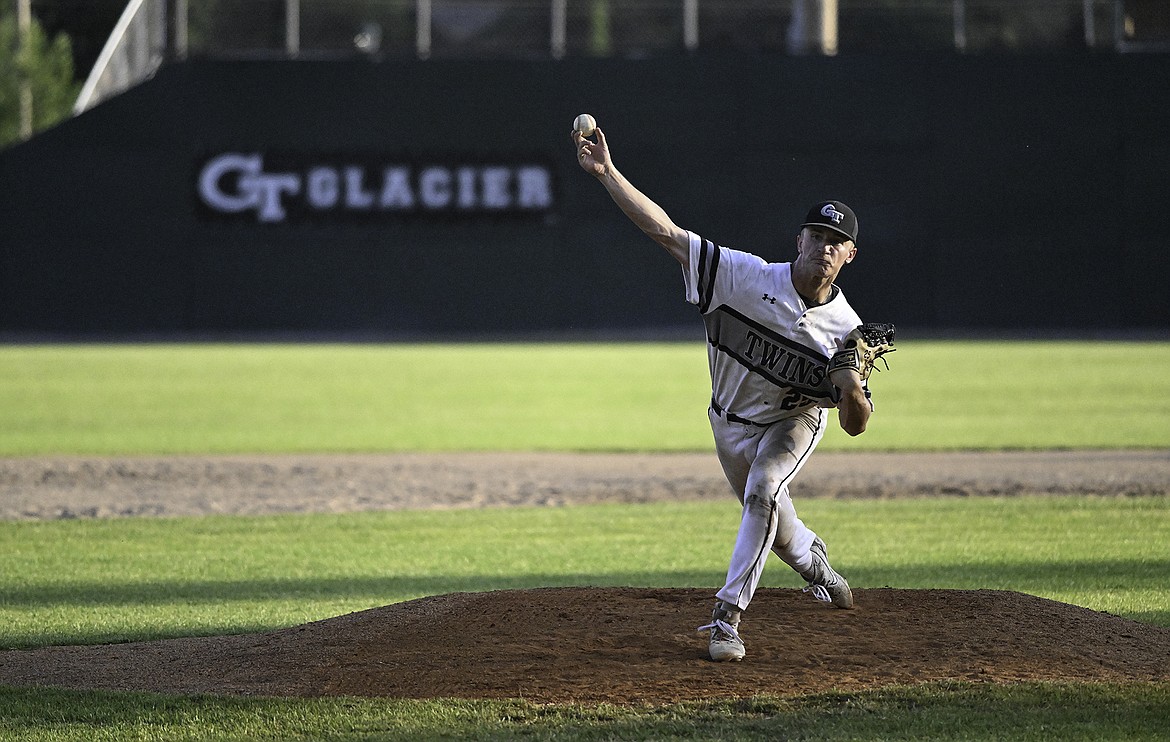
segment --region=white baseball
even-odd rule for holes
[[[583,137],[591,137],[596,128],[596,120],[592,115],[583,113],[577,116],[573,125],[575,130],[580,133]]]

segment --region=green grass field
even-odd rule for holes
[[[75,453],[95,454],[461,450],[709,450],[711,441],[704,408],[710,393],[703,343],[680,344],[254,345],[0,346],[0,456]],[[827,436],[822,448],[875,450],[1170,447],[1170,343],[998,342],[909,342],[888,358],[893,369],[872,378],[877,416],[867,434],[852,440],[839,431]]]
[[[314,451],[511,450],[708,450],[705,354],[701,345],[18,346],[0,347],[0,456]],[[443,592],[561,585],[712,586],[720,583],[737,511],[711,503],[469,511],[0,523],[0,645],[6,648],[258,631]],[[872,692],[625,709],[459,701],[197,698],[0,688],[0,738],[18,740],[239,739],[1163,739],[1170,712],[1170,684],[985,686],[958,683]],[[802,504],[802,513],[834,536],[834,563],[859,587],[1001,588],[1025,592],[1170,627],[1170,501],[1165,497],[1013,497],[854,501],[816,500]],[[827,436],[824,447],[884,449],[1143,447],[1170,448],[1169,343],[907,342],[872,381],[879,414],[863,437]],[[765,586],[797,585],[775,568],[765,574]]]
[[[426,596],[453,592],[558,586],[719,587],[740,511],[728,501],[657,504],[266,516],[0,522],[0,549],[6,564],[0,608],[0,648],[263,631]],[[856,587],[1012,589],[1170,627],[1170,607],[1164,577],[1170,573],[1170,553],[1163,537],[1170,522],[1170,500],[1162,497],[1012,497],[881,500],[811,500],[801,503],[801,514],[832,535],[834,562]],[[802,587],[795,573],[776,567],[765,573],[764,587]]]

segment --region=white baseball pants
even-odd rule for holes
[[[828,420],[828,409],[814,408],[797,416],[765,426],[728,421],[725,415],[710,409],[709,414],[718,456],[728,482],[743,506],[741,520],[725,584],[716,594],[719,599],[743,609],[747,608],[758,586],[770,550],[798,573],[806,571],[813,565],[809,549],[817,535],[798,518],[790,496],[789,486],[823,436]]]

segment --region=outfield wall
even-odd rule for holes
[[[574,115],[585,110],[598,116],[621,170],[686,228],[775,260],[791,259],[797,226],[810,202],[829,197],[850,203],[860,216],[859,258],[839,279],[861,316],[928,330],[1061,330],[1124,327],[1160,331],[1170,327],[1166,194],[1170,191],[1170,55],[949,57],[729,58],[704,57],[648,60],[190,62],[166,67],[151,81],[0,155],[0,333],[69,336],[308,333],[411,337],[525,333],[665,331],[700,325],[683,296],[679,268],[623,218],[601,187],[577,168],[567,133]]]

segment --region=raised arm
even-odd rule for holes
[[[638,190],[617,170],[612,161],[604,133],[598,128],[596,132],[597,141],[593,142],[576,131],[572,134],[577,150],[578,164],[587,172],[593,175],[600,181],[616,204],[637,227],[661,246],[685,268],[689,265],[689,234],[675,224],[661,207]]]

